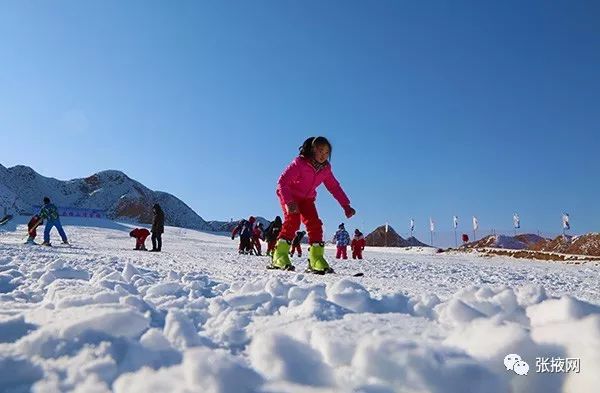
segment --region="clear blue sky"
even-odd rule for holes
[[[559,232],[561,212],[569,211],[575,233],[600,230],[600,157],[600,3],[592,1],[527,1],[485,2],[469,1],[270,1],[1,1],[0,10],[0,134],[3,165],[27,164],[42,174],[63,179],[83,177],[104,169],[119,169],[153,189],[171,192],[187,203],[206,219],[225,219],[256,214],[269,218],[281,212],[274,192],[276,180],[305,137],[322,133],[333,141],[333,169],[359,213],[347,226],[369,230],[387,221],[405,234],[411,217],[416,219],[418,236],[429,239],[427,219],[433,215],[440,231],[450,231],[454,213],[461,218],[459,230],[468,231],[472,214],[478,215],[482,229],[510,230],[513,211],[519,211],[525,229]],[[343,219],[342,211],[323,187],[317,201],[329,234]]]

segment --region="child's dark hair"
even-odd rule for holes
[[[332,152],[332,148],[331,144],[328,139],[322,136],[318,136],[316,137],[311,137],[307,138],[299,149],[300,151],[300,155],[307,158],[313,158],[313,147],[316,146],[326,145],[329,149],[329,160],[331,160]]]

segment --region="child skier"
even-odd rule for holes
[[[57,207],[51,203],[49,197],[44,197],[43,201],[44,203],[43,207],[38,215],[41,219],[46,219],[47,221],[44,230],[44,240],[42,245],[47,246],[51,246],[50,241],[50,232],[53,227],[56,227],[62,240],[62,244],[69,244],[67,238],[67,237],[61,224]]]
[[[37,235],[37,231],[36,230],[39,225],[43,224],[43,220],[37,215],[34,215],[30,220],[27,225],[28,227],[28,238],[26,242],[26,244],[35,244],[34,240]]]
[[[231,240],[232,238],[232,241],[239,232],[240,239],[239,246],[238,250],[239,254],[250,254],[252,249],[251,239],[253,231],[253,225],[255,221],[255,218],[251,216],[248,220],[242,219],[234,229],[232,232]]]
[[[290,254],[291,257],[293,257],[294,252],[297,252],[298,257],[301,257],[302,255],[301,242],[306,232],[302,231],[297,231],[295,236],[292,242],[292,246]]]
[[[335,234],[333,240],[336,244],[337,248],[336,259],[341,259],[339,258],[347,259],[347,247],[350,243],[350,238],[348,232],[346,231],[343,222],[338,226],[338,230]]]
[[[355,229],[354,237],[353,238],[351,244],[352,254],[352,258],[355,259],[362,259],[362,253],[365,247],[366,243],[366,241],[362,233],[357,229]]]
[[[280,216],[276,216],[273,222],[271,222],[265,231],[265,239],[267,243],[267,250],[266,255],[270,256],[273,253],[277,239],[282,227],[282,221]]]
[[[265,238],[264,237],[263,225],[262,223],[258,223],[254,229],[253,232],[252,241],[254,248],[256,252],[256,255],[261,256],[261,245],[260,240]]]
[[[351,207],[350,202],[339,183],[333,174],[329,160],[331,156],[332,148],[330,143],[324,136],[306,138],[300,149],[300,153],[284,171],[278,180],[277,189],[277,194],[284,213],[284,221],[282,229],[279,235],[272,261],[272,268],[287,270],[294,270],[289,255],[290,245],[302,221],[307,229],[310,244],[309,255],[309,271],[321,274],[332,271],[324,257],[323,230],[322,224],[315,206],[316,189],[320,184],[324,183],[327,189],[344,209],[346,217],[350,218],[355,214],[355,210]]]
[[[129,233],[130,237],[134,237],[136,240],[136,244],[134,250],[138,250],[147,251],[147,249],[145,246],[145,242],[146,238],[150,235],[150,231],[144,228],[135,228]]]

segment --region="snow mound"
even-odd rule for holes
[[[320,353],[298,341],[286,335],[280,334],[269,334],[256,337],[250,346],[249,351],[251,364],[258,370],[272,380],[284,380],[302,385],[317,386],[330,386],[332,382],[330,369],[323,361]]]
[[[262,258],[236,255],[230,239],[167,227],[165,249],[161,254],[130,251],[129,231],[111,228],[69,228],[70,238],[80,239],[79,247],[48,249],[21,245],[22,234],[7,234],[0,241],[0,335],[0,391],[147,392],[437,392],[444,393],[483,392],[543,393],[591,391],[600,384],[600,337],[600,296],[597,291],[597,270],[595,265],[569,266],[528,261],[484,260],[476,256],[390,251],[370,251],[364,261],[332,261],[337,274],[323,276],[266,270]],[[537,358],[580,358],[581,373],[534,373]],[[507,370],[503,360],[507,354],[519,354],[531,367],[526,377]],[[351,277],[358,263],[365,277]],[[327,248],[328,258],[334,250]]]

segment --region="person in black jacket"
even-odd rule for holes
[[[239,254],[253,254],[253,247],[251,239],[252,239],[253,229],[255,221],[255,217],[250,216],[248,220],[242,219],[238,224],[232,231],[231,239],[233,240],[238,233],[240,238],[239,248],[238,250]]]
[[[162,235],[164,232],[164,223],[165,219],[163,210],[158,203],[153,206],[153,219],[151,232],[153,233],[151,238],[152,242],[152,247],[151,252],[160,252],[162,247]]]
[[[274,221],[270,223],[270,224],[265,231],[265,239],[268,246],[266,255],[272,255],[273,251],[274,251],[278,236],[281,230],[282,226],[282,221],[280,216],[277,216]]]

